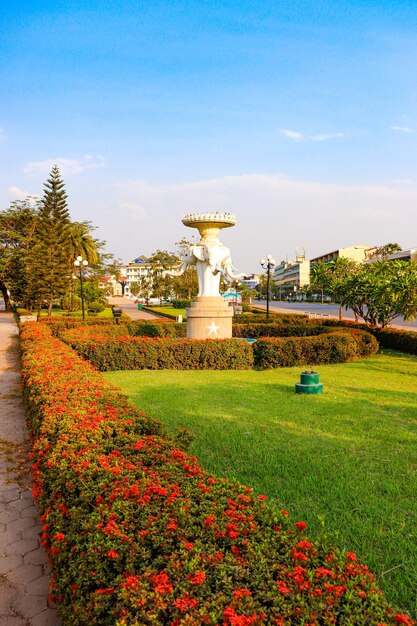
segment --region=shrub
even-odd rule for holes
[[[345,362],[376,353],[378,349],[378,343],[373,336],[362,331],[348,331],[342,330],[311,337],[260,338],[253,345],[255,367],[262,368],[273,368],[287,366],[307,365]]]
[[[253,361],[253,353],[250,345],[246,342],[233,339],[207,340],[137,337],[109,337],[99,333],[85,332],[82,336],[77,329],[62,332],[60,336],[68,343],[81,355],[88,360],[100,371],[146,369],[248,369],[252,367]]]
[[[298,324],[296,320],[293,324],[273,323],[246,323],[234,324],[232,329],[234,337],[248,337],[252,338],[263,337],[279,337],[302,336],[311,336],[331,332],[332,329],[319,324]]]
[[[105,306],[101,303],[97,301],[93,301],[88,304],[88,311],[94,313],[99,313],[105,310]]]
[[[377,339],[380,344],[381,348],[391,349],[401,351],[410,354],[417,354],[417,333],[415,332],[393,328],[384,328],[372,326],[367,326],[366,324],[346,321],[327,320],[322,323],[328,327],[342,327],[352,329],[363,329],[372,334]]]
[[[99,374],[68,347],[52,336],[47,324],[26,324],[21,332],[23,389],[33,443],[34,493],[42,515],[42,539],[51,563],[52,590],[64,623],[74,626],[143,626],[152,624],[230,626],[305,624],[375,625],[413,624],[409,618],[392,612],[367,568],[356,561],[355,553],[342,553],[332,546],[307,541],[304,521],[290,522],[287,512],[270,506],[263,495],[255,496],[250,488],[210,476],[171,439],[159,436],[159,425],[134,409],[119,391],[105,382]]]
[[[267,318],[265,313],[254,310],[250,313],[244,313],[233,316],[233,323],[255,323],[264,324],[279,323],[286,324],[288,323],[292,325],[295,323],[309,323],[310,321],[306,315],[298,314],[270,313],[269,317]]]
[[[191,304],[191,300],[185,299],[175,299],[177,300],[173,300],[172,303],[173,308],[177,309],[181,309],[189,307]]]
[[[151,321],[136,321],[132,322],[128,325],[129,335],[134,336],[161,337],[186,337],[186,324],[176,323],[172,321],[161,320]]]

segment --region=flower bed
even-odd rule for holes
[[[252,367],[253,361],[253,351],[247,342],[234,339],[206,340],[194,340],[188,339],[136,337],[126,336],[118,337],[110,336],[85,329],[75,329],[61,332],[60,336],[81,355],[101,371],[133,369],[248,369]]]
[[[254,353],[254,362],[256,368],[273,368],[285,366],[310,365],[345,362],[377,353],[379,346],[377,340],[371,334],[357,330],[340,330],[317,336],[276,338],[272,337],[261,337],[252,345]]]
[[[391,611],[366,567],[357,563],[355,553],[343,554],[333,546],[310,543],[305,535],[306,523],[289,521],[287,512],[269,506],[264,495],[255,496],[250,488],[210,476],[172,440],[160,437],[158,424],[135,411],[120,392],[110,385],[68,346],[52,336],[48,325],[27,323],[21,330],[23,388],[33,442],[34,492],[42,514],[42,539],[52,565],[52,593],[58,603],[64,624],[75,626],[137,626],[157,624],[245,626],[256,625],[361,625],[378,626],[414,623],[406,616]]]

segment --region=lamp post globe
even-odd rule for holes
[[[81,294],[82,312],[82,317],[83,323],[85,320],[85,309],[84,298],[83,281],[84,277],[83,274],[83,270],[85,270],[88,265],[88,261],[82,258],[82,256],[77,256],[77,258],[74,262],[74,266],[79,269],[79,274]]]
[[[266,314],[267,320],[269,317],[269,305],[270,295],[269,291],[270,287],[270,275],[272,270],[276,263],[271,254],[268,254],[267,257],[260,260],[260,264],[267,272],[267,280],[266,297],[267,301]]]

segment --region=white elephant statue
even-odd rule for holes
[[[181,264],[178,268],[163,272],[167,275],[174,276],[181,276],[188,267],[195,266],[197,271],[199,289],[198,296],[208,297],[219,296],[220,275],[223,273],[232,280],[239,280],[246,275],[242,273],[237,273],[231,262],[230,252],[228,248],[217,240],[212,242],[208,241],[190,246],[187,254],[183,256]]]

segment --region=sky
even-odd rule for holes
[[[221,232],[221,241],[230,248],[234,265],[245,274],[261,271],[259,260],[270,252],[277,261],[293,258],[304,251],[309,258],[354,244],[380,245],[396,241],[404,248],[417,246],[417,3],[413,0],[234,0],[1,0],[0,9],[0,209],[28,194],[41,196],[52,165],[58,164],[65,183],[72,220],[91,220],[97,228],[96,235],[107,242],[106,250],[124,261],[162,249],[175,250],[175,243],[198,232],[181,224],[183,214],[196,211],[226,211],[236,214],[237,226]]]

